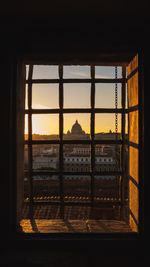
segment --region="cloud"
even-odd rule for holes
[[[90,76],[88,75],[89,74],[81,71],[76,71],[72,72],[71,70],[70,74],[74,76],[81,77],[90,78]],[[95,78],[100,78],[104,79],[107,78],[105,79],[112,78],[108,75],[109,76],[105,75],[97,75],[96,73]]]
[[[49,107],[45,105],[37,104],[33,104],[33,108],[36,109],[49,109]]]
[[[108,79],[110,78],[110,76],[104,75],[95,75],[95,78]]]
[[[72,75],[84,77],[88,78],[88,73],[87,73],[80,71],[71,71],[70,74]]]

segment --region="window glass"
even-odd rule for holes
[[[33,77],[31,78],[36,79],[58,79],[58,66],[42,65],[34,65],[33,72]]]
[[[103,133],[107,133],[109,139],[110,138],[115,139],[116,134],[115,131],[115,114],[114,114],[99,113],[95,114],[95,139],[101,139],[103,135],[105,139],[107,137],[106,134]],[[121,115],[119,114],[117,115],[118,119],[118,138],[120,138],[121,126]]]
[[[54,108],[54,109],[59,107],[59,85],[57,84],[33,84],[32,89],[32,108],[35,109],[49,109]]]
[[[90,114],[86,113],[87,114],[83,113],[79,114],[80,113],[72,113],[68,114],[64,114],[64,134],[63,138],[66,139],[77,139],[86,140],[90,139]]]
[[[77,66],[70,65],[72,66],[64,66],[63,69],[63,78],[72,78],[85,79],[90,78],[90,66],[83,66],[75,65]]]
[[[134,178],[137,183],[138,183],[139,180],[138,175],[138,156],[139,152],[138,149],[137,149],[133,147],[129,147],[129,175]]]
[[[59,135],[59,115],[57,114],[33,114],[32,117],[32,136],[33,140],[40,139],[58,139]]]
[[[138,144],[139,140],[139,134],[138,119],[138,110],[136,111],[129,112],[129,120],[130,122],[129,127],[130,125],[129,130],[129,141],[133,142]]]
[[[113,83],[96,83],[95,86],[95,108],[116,108],[115,105],[115,84]],[[121,84],[118,84],[117,88],[118,96],[118,103],[117,108],[121,108]]]
[[[90,108],[90,103],[91,85],[89,84],[84,83],[80,84],[70,84],[72,83],[66,84],[64,82],[64,108]]]
[[[113,66],[114,67],[110,66],[95,66],[95,78],[101,78],[106,79],[111,78],[115,78],[115,67]],[[117,67],[117,78],[121,78],[122,76],[122,67]]]

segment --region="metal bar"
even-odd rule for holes
[[[60,140],[33,140],[31,141],[30,142],[31,144],[32,142],[32,145],[38,144],[36,145],[45,144],[60,144]],[[24,144],[28,144],[29,142],[28,140],[26,140],[25,139]]]
[[[94,173],[95,175],[104,176],[115,176],[115,175],[119,176],[123,174],[123,172],[121,171],[95,171]],[[60,175],[60,172],[43,171],[36,170],[32,170],[32,175],[52,175],[50,176],[58,175],[56,176]],[[74,175],[80,176],[78,175],[89,176],[93,173],[91,172],[83,172],[85,171],[79,172],[68,172],[65,171],[61,173],[65,176],[66,175],[76,176]],[[28,170],[25,170],[24,173],[28,174]]]
[[[95,108],[94,111],[94,113],[123,113],[123,110],[120,108]]]
[[[139,148],[139,144],[129,141],[124,142],[129,146],[133,147],[138,149]]]
[[[59,106],[60,110],[59,117],[59,136],[60,140],[59,153],[59,167],[60,171],[59,176],[59,189],[60,193],[61,211],[61,217],[63,220],[64,216],[64,207],[63,190],[63,65],[59,65]]]
[[[120,108],[94,108],[92,111],[94,113],[121,113],[126,112],[127,114],[130,110],[128,112],[128,109],[124,110],[124,111]],[[53,114],[57,113],[56,114],[60,113],[60,109],[32,109],[30,112],[33,114]],[[72,109],[74,108],[71,108],[67,109],[62,109],[62,112],[65,113],[90,113],[91,111],[91,108],[86,109],[82,108],[76,108]],[[25,112],[25,114],[29,114],[29,110],[26,109]],[[136,106],[135,109],[133,106],[133,111],[136,110]]]
[[[28,180],[29,191],[30,207],[30,217],[33,217],[33,191],[32,174],[32,115],[30,111],[32,107],[32,84],[29,83],[28,86],[28,106],[29,110],[28,119]],[[33,69],[33,65],[30,65],[29,68],[28,80],[30,80],[32,79]]]
[[[33,109],[31,110],[32,114],[51,114],[58,113],[61,111],[58,109]],[[29,114],[29,110],[26,109],[25,112],[25,114]]]
[[[135,68],[135,70],[130,73],[127,77],[127,81],[131,78],[138,72],[139,68],[137,68],[139,67]]]
[[[91,97],[91,122],[90,126],[91,138],[91,204],[93,204],[94,198],[94,179],[95,163],[95,147],[94,143],[95,133],[95,115],[94,111],[95,103],[95,84],[94,80],[95,76],[95,66],[91,66]]]
[[[132,176],[128,175],[128,179],[133,182],[135,186],[139,188],[139,184],[137,182]]]
[[[135,106],[130,107],[127,109],[125,109],[126,114],[127,113],[138,110],[139,109],[139,105],[135,105]]]
[[[110,78],[109,79],[105,78],[93,78],[93,82],[96,83],[118,83],[127,82],[127,80],[125,77],[124,79],[122,78],[118,79]],[[42,83],[40,84],[54,83],[58,83],[61,81],[58,79],[33,79],[31,80],[26,80],[26,83],[29,84],[36,83],[34,84],[38,84]],[[88,79],[66,79],[62,78],[62,83],[91,83],[91,79],[90,78]]]
[[[122,115],[121,120],[121,128],[122,140],[123,142],[121,148],[121,168],[123,173],[121,177],[121,209],[120,213],[121,217],[121,220],[124,220],[125,218],[125,185],[125,180],[126,176],[125,174],[126,170],[125,165],[125,114],[123,111]],[[122,91],[122,108],[124,112],[125,108],[126,90],[125,85],[127,84],[123,83],[122,84],[122,88],[121,93]],[[126,77],[126,67],[122,67],[122,77]]]
[[[132,217],[136,225],[139,226],[138,222],[130,208],[129,209],[129,213]]]
[[[96,144],[110,144],[114,145],[112,144],[119,144],[117,145],[122,144],[122,140],[100,140],[96,139],[93,141],[95,145]],[[92,140],[62,140],[62,143],[65,144],[90,144],[92,143]],[[60,144],[60,140],[31,140],[30,143],[35,144]],[[24,144],[28,144],[29,142],[29,141],[25,139]],[[131,141],[130,143],[132,143]]]
[[[105,206],[114,205],[119,205],[122,203],[118,200],[112,200],[108,198],[107,200],[101,200],[93,201],[93,202],[94,207],[103,206],[101,207]],[[83,201],[78,202],[80,201],[74,202],[76,201],[72,202],[66,201],[64,202],[64,206],[91,206],[91,202],[89,201],[84,201],[82,202]],[[35,206],[36,205],[61,205],[61,202],[57,201],[51,201],[47,200],[49,201],[34,201],[33,205]],[[27,205],[30,203],[26,201],[26,205]]]

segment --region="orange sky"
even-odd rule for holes
[[[33,84],[32,91],[32,108],[40,109],[44,109],[59,108],[59,84]],[[65,108],[90,108],[90,101],[91,85],[83,83],[79,84],[64,84],[64,99],[63,103]],[[59,134],[59,114],[41,114],[39,115],[33,115],[32,123],[33,129],[32,127],[33,133],[40,134]],[[95,107],[98,108],[102,107],[115,108],[115,84],[108,84],[96,84],[95,89]],[[83,129],[86,133],[90,133],[90,114],[77,114],[64,114],[64,134],[70,129],[77,119]],[[104,132],[115,131],[115,114],[95,114],[95,132]],[[64,78],[90,78],[90,66],[65,66],[64,69]],[[58,66],[34,66],[33,78],[58,78]],[[95,67],[95,77],[97,78],[101,77],[114,78],[114,67]],[[121,84],[118,84],[118,108],[122,107],[121,106]],[[27,114],[25,117],[25,133],[27,133]],[[25,107],[28,108],[27,97],[27,85],[26,87],[26,96]],[[118,115],[118,131],[120,131],[120,119],[120,115]],[[122,77],[121,76],[120,67],[119,69],[118,78]]]

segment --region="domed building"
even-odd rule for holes
[[[79,121],[77,119],[76,121],[73,125],[71,130],[71,134],[76,135],[84,135],[85,133],[82,129],[81,125],[77,122]]]
[[[89,139],[89,134],[86,134],[84,130],[82,130],[82,128],[80,124],[79,125],[78,120],[76,120],[72,127],[71,132],[68,130],[66,136],[63,136],[67,139],[72,139],[76,140],[81,139]]]

